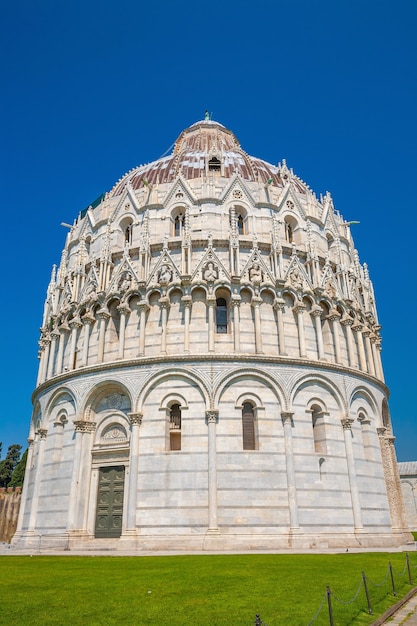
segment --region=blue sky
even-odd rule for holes
[[[3,364],[0,433],[4,454],[11,442],[26,446],[37,367],[37,345],[45,295],[53,263],[59,264],[66,233],[60,222],[72,222],[77,214],[133,167],[156,159],[168,150],[182,130],[203,117],[205,109],[235,133],[245,151],[273,163],[286,159],[289,166],[318,194],[330,191],[337,208],[347,220],[361,221],[351,229],[362,262],[368,263],[382,328],[384,372],[391,394],[389,405],[395,433],[398,461],[417,460],[416,357],[416,285],[415,263],[417,140],[417,3],[413,0],[290,0],[235,1],[194,3],[187,0],[150,2],[78,0],[62,3],[50,0],[2,2],[0,31],[1,129],[0,172],[2,187],[1,267],[3,272],[3,305],[1,309]]]

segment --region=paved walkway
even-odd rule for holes
[[[398,626],[402,625],[411,626],[417,626],[417,587],[414,591],[414,595],[404,604],[396,610],[394,614],[391,615],[389,611],[383,616],[371,625],[373,626],[381,626],[384,624],[391,626]]]

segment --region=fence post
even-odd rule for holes
[[[391,579],[393,591],[393,595],[396,596],[397,594],[396,592],[394,579],[392,566],[390,561],[389,563],[389,567]]]
[[[371,606],[369,594],[366,580],[366,576],[363,570],[362,572],[362,576],[364,585],[365,593],[367,601],[368,607],[368,612],[371,616],[372,612],[372,606]]]
[[[334,626],[333,616],[331,600],[331,593],[330,588],[328,585],[326,588],[327,599],[328,603],[329,617],[329,622],[330,626]]]
[[[406,561],[408,573],[409,580],[410,586],[412,583],[412,579],[410,566],[409,557],[408,553],[406,553]]]

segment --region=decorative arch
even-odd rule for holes
[[[174,381],[179,379],[183,379],[195,389],[197,383],[197,387],[200,392],[206,407],[208,411],[211,405],[210,398],[210,393],[207,385],[203,377],[196,371],[191,372],[185,369],[172,367],[166,369],[162,372],[155,373],[151,373],[142,385],[137,401],[137,407],[135,410],[142,413],[144,404],[150,392],[160,384],[170,379]]]
[[[223,394],[226,388],[232,384],[248,377],[252,380],[256,380],[266,385],[272,392],[276,398],[278,403],[282,407],[287,406],[286,395],[282,386],[269,373],[263,372],[250,367],[246,368],[242,368],[228,373],[218,381],[213,396],[213,406],[215,407],[219,406]]]
[[[120,411],[121,413],[126,414],[132,410],[132,400],[130,392],[123,384],[118,381],[103,381],[89,393],[84,403],[84,408],[83,413],[86,421],[96,421],[97,414],[103,411],[108,412]]]
[[[335,383],[328,378],[320,374],[314,373],[312,374],[306,374],[296,379],[290,392],[290,407],[294,403],[294,399],[301,389],[302,386],[306,384],[313,384],[315,383],[326,388],[330,394],[334,397],[339,409],[342,414],[346,414],[347,407],[341,391]]]

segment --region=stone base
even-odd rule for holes
[[[220,553],[263,552],[284,552],[288,551],[309,552],[345,551],[351,549],[368,550],[380,550],[400,549],[407,544],[412,536],[406,532],[371,534],[360,532],[328,534],[324,535],[310,534],[295,530],[278,535],[269,534],[257,535],[249,534],[223,533],[219,530],[215,532],[209,531],[199,535],[164,535],[154,536],[129,533],[118,538],[99,539],[82,532],[75,531],[70,534],[54,535],[19,534],[13,538],[11,546],[13,550],[40,552],[48,551],[67,552],[132,553],[142,554],[157,553],[200,553],[213,552]]]

